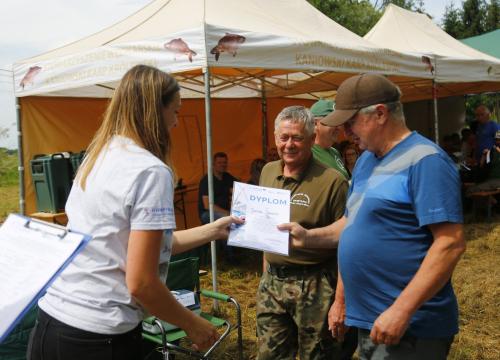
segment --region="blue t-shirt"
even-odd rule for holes
[[[481,158],[482,153],[484,149],[491,149],[495,142],[495,135],[497,130],[500,130],[500,128],[498,124],[492,121],[489,121],[485,124],[478,124],[477,131],[476,129],[477,146],[476,156],[478,160]]]
[[[377,317],[391,305],[417,272],[433,241],[432,234],[426,225],[443,222],[461,223],[463,220],[458,172],[448,156],[436,145],[414,131],[384,156],[377,158],[373,153],[365,151],[356,163],[346,208],[347,224],[341,236],[338,253],[340,270],[345,288],[346,310],[346,324],[370,330]],[[420,338],[431,338],[452,336],[458,332],[458,309],[456,300],[450,281],[434,297],[421,306],[411,319],[409,333]]]

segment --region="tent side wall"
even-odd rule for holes
[[[465,101],[463,96],[456,96],[440,99],[438,103],[439,125],[439,135],[441,143],[444,136],[454,133],[460,133],[460,130],[466,125],[465,120]],[[416,131],[430,139],[434,139],[434,112],[432,100],[424,100],[404,104],[404,111],[406,119],[406,123],[409,128]]]
[[[25,171],[26,214],[36,213],[36,203],[31,174],[30,161],[36,154],[48,154],[65,151],[78,152],[86,148],[101,122],[103,113],[108,103],[108,99],[39,97],[38,96],[20,98],[22,122],[24,163]],[[262,130],[261,99],[212,99],[212,118],[213,152],[224,151],[229,155],[229,171],[244,182],[248,179],[250,163],[255,158],[262,157]],[[204,101],[200,99],[183,100],[179,118],[179,124],[171,133],[173,145],[173,158],[178,178],[183,178],[183,184],[188,185],[188,191],[184,193],[184,202],[188,228],[199,224],[197,212],[197,188],[199,180],[206,171],[206,150]],[[268,144],[273,146],[274,119],[284,106],[301,105],[310,106],[313,102],[309,100],[276,98],[268,100]],[[179,229],[185,226],[183,216],[177,213],[177,222]]]

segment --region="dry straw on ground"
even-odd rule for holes
[[[500,359],[499,341],[500,337],[500,323],[498,319],[498,312],[500,299],[498,295],[499,287],[498,265],[500,261],[500,216],[496,216],[491,223],[470,223],[465,225],[465,231],[467,242],[467,251],[458,265],[453,277],[454,288],[458,298],[460,311],[460,332],[455,339],[449,356],[450,360],[495,360]],[[244,250],[245,256],[241,256],[241,262],[236,265],[230,266],[221,261],[219,272],[219,290],[235,297],[241,303],[243,318],[244,359],[255,359],[257,343],[255,333],[255,296],[261,273],[261,255],[249,250]],[[232,336],[215,354],[214,359],[237,359],[236,336]],[[211,274],[202,279],[202,287],[211,288]],[[221,309],[226,314],[231,315],[231,307],[227,305]],[[206,303],[207,309],[211,307]]]

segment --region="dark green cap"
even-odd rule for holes
[[[310,110],[314,116],[315,117],[324,117],[334,111],[335,107],[335,102],[331,100],[320,99],[320,100],[313,104]]]

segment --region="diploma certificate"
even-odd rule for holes
[[[241,225],[232,224],[228,240],[228,245],[248,248],[281,254],[289,256],[289,231],[278,231],[277,224],[286,223],[290,221],[290,191],[281,189],[270,188],[241,183],[239,182],[234,182],[231,210],[231,214],[235,216],[245,216],[245,223]]]

